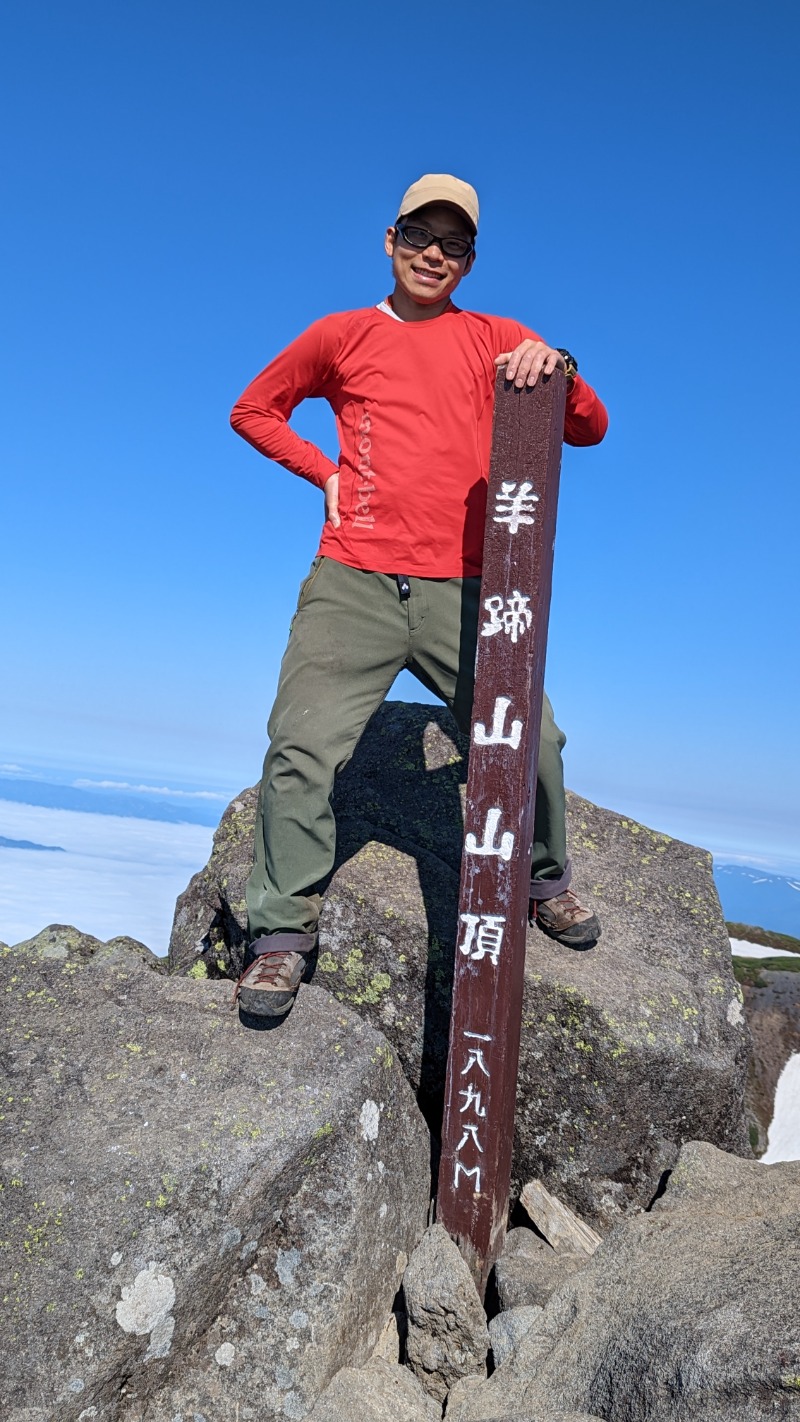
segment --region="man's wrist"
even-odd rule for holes
[[[578,373],[578,366],[575,357],[567,350],[563,348],[556,348],[565,362],[565,374],[569,385],[573,382]]]

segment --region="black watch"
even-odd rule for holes
[[[557,348],[560,354],[564,359],[566,366],[565,374],[568,381],[572,381],[578,373],[578,367],[577,362],[573,355],[567,350],[563,348]]]

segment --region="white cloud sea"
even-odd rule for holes
[[[66,853],[0,848],[0,939],[13,944],[34,935],[51,922],[68,923],[103,940],[126,933],[163,955],[167,949],[176,899],[194,873],[208,861],[213,835],[212,828],[29,806],[0,800],[0,834],[8,838],[61,847]]]

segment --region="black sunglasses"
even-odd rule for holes
[[[423,227],[398,221],[395,225],[396,230],[404,242],[412,248],[422,251],[433,245],[437,245],[445,256],[453,258],[463,258],[474,252],[474,241],[457,237],[442,237]]]

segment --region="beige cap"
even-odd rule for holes
[[[445,203],[456,208],[467,218],[475,233],[477,233],[479,210],[478,196],[474,188],[463,180],[448,174],[426,174],[409,187],[402,199],[398,213],[398,218],[403,217],[428,204],[437,203]]]

